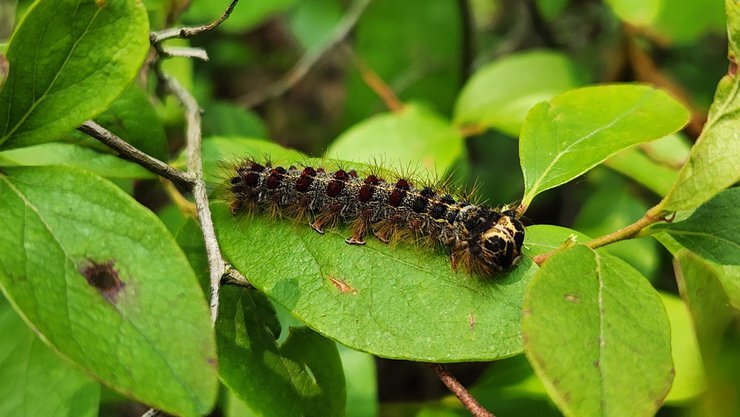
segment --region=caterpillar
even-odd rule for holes
[[[514,211],[507,207],[497,209],[471,203],[464,198],[456,199],[444,190],[429,186],[415,187],[409,179],[402,176],[388,182],[375,172],[362,177],[354,170],[339,169],[328,171],[322,167],[273,166],[269,161],[247,159],[235,165],[226,188],[230,191],[230,206],[232,214],[259,211],[274,217],[284,216],[309,224],[317,232],[323,234],[325,229],[344,224],[350,225],[352,235],[344,241],[352,245],[365,245],[364,237],[371,234],[382,242],[389,243],[406,238],[440,244],[449,249],[452,268],[487,277],[492,277],[514,266],[520,258],[525,229]]]

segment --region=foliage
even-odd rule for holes
[[[740,395],[718,398],[717,392],[737,392],[740,292],[740,141],[740,76],[740,2],[725,0],[726,17],[716,1],[700,0],[676,4],[663,0],[480,2],[281,0],[239,3],[225,24],[191,39],[150,44],[150,30],[205,23],[220,16],[228,2],[163,0],[40,0],[20,2],[8,24],[0,18],[0,285],[0,355],[0,415],[100,416],[117,395],[176,415],[285,416],[462,415],[462,405],[447,399],[381,404],[385,379],[374,370],[376,357],[422,362],[489,362],[470,392],[496,415],[639,416],[662,415],[737,415]],[[371,238],[363,248],[344,244],[348,229],[337,226],[321,236],[305,225],[261,215],[232,215],[223,182],[235,162],[248,156],[276,162],[397,173],[428,184],[451,178],[493,205],[513,204],[528,225],[522,258],[515,268],[487,281],[452,269],[447,253],[405,242],[388,245]],[[92,119],[147,154],[184,171],[188,161],[181,132],[190,122],[167,94],[163,73],[193,92],[204,112],[200,153],[218,244],[227,262],[248,279],[250,287],[222,285],[216,317],[209,317],[209,259],[189,194],[75,128]],[[288,80],[288,89],[247,109],[241,104],[270,85]],[[170,56],[173,46],[207,49],[210,63]],[[301,56],[318,58],[314,69],[281,77]],[[715,52],[727,28],[730,69],[710,72],[727,62]],[[336,46],[338,29],[354,24],[353,34]],[[702,100],[720,77],[711,106],[702,107]]]

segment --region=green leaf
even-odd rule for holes
[[[589,170],[613,154],[632,145],[664,136],[678,130],[688,121],[689,113],[683,106],[664,92],[645,85],[606,85],[573,90],[555,97],[547,103],[540,103],[531,109],[525,120],[520,139],[520,159],[525,182],[525,193],[522,204],[527,207],[536,195],[543,191],[565,183]]]
[[[107,110],[95,118],[96,122],[105,127],[137,148],[151,156],[165,161],[168,157],[167,140],[163,124],[156,112],[148,95],[133,82],[123,92],[110,106]]]
[[[378,385],[375,360],[373,356],[366,353],[356,351],[338,344],[339,353],[341,358],[346,384],[347,401],[346,402],[346,415],[353,417],[377,417],[379,412],[378,399]]]
[[[65,356],[118,391],[170,413],[186,416],[199,416],[210,411],[217,389],[215,345],[206,303],[187,260],[161,222],[151,213],[114,185],[90,173],[65,167],[5,168],[0,176],[0,209],[3,232],[0,237],[0,286],[14,306],[47,342]]]
[[[0,48],[0,90],[1,90],[9,73],[9,63],[5,54],[4,55],[5,50]]]
[[[39,166],[56,165],[82,168],[108,178],[156,178],[153,174],[137,164],[125,160],[113,155],[78,145],[65,143],[46,143],[27,147],[13,149],[0,152],[0,166],[8,167],[17,166]]]
[[[0,113],[8,116],[0,118],[0,144],[7,141],[5,147],[20,147],[50,141],[104,111],[125,88],[138,71],[149,48],[147,14],[141,2],[133,0],[41,0],[34,3],[13,35],[7,53],[10,69],[7,80],[0,94]]]
[[[513,54],[487,64],[478,69],[466,83],[456,102],[454,120],[456,124],[473,124],[480,127],[493,127],[513,136],[518,136],[528,110],[538,102],[551,99],[553,96],[583,84],[582,78],[571,59],[566,55],[558,52],[542,50],[531,50],[525,52]],[[543,71],[548,75],[543,77]]]
[[[288,338],[279,347],[276,341],[279,331],[273,332],[277,319],[268,299],[257,291],[240,288],[224,287],[221,291],[219,314],[216,325],[221,377],[224,382],[256,415],[271,416],[344,416],[345,400],[344,377],[340,359],[335,343],[326,339],[306,328],[291,328]]]
[[[302,1],[297,3],[289,16],[288,23],[292,32],[304,49],[313,53],[320,50],[331,39],[331,35],[336,29],[342,18],[343,11],[340,2],[336,0],[315,0],[311,1]],[[349,7],[356,7],[356,3]]]
[[[740,213],[740,187],[735,187],[721,192],[698,208],[686,220],[670,223],[659,223],[649,229],[650,233],[665,231],[683,246],[709,260],[720,264],[735,265],[740,265]]]
[[[97,417],[100,395],[100,386],[85,375],[61,359],[38,338],[12,309],[8,303],[0,296],[0,332],[3,336],[0,347],[0,415],[6,416],[31,417],[41,416],[48,417]]]
[[[261,119],[254,113],[230,103],[224,102],[212,102],[205,106],[203,117],[203,137],[220,136],[235,136],[261,138],[267,138],[267,129]]]
[[[579,245],[562,251],[549,258],[540,268],[527,290],[523,310],[522,330],[524,335],[524,350],[530,362],[560,410],[567,416],[652,416],[660,406],[670,387],[673,379],[670,338],[670,323],[657,293],[643,276],[620,260]]]
[[[661,10],[652,22],[652,29],[668,42],[685,44],[690,45],[708,32],[722,33],[723,25],[725,18],[723,2],[715,0],[697,0],[678,2],[663,0]],[[718,26],[715,22],[721,22]]]
[[[658,15],[663,5],[663,0],[607,0],[606,2],[612,7],[616,15],[630,24],[638,26],[649,26]]]
[[[519,323],[521,301],[524,289],[535,268],[527,257],[511,272],[488,282],[453,270],[447,256],[430,250],[402,244],[391,246],[370,239],[364,247],[348,246],[343,239],[349,234],[343,230],[332,230],[321,236],[308,226],[288,221],[273,221],[262,215],[246,218],[235,218],[224,203],[216,202],[212,206],[217,233],[224,255],[255,286],[306,324],[325,335],[355,349],[390,358],[445,362],[473,360],[490,360],[514,355],[521,351]]]
[[[678,177],[678,171],[688,156],[690,147],[685,138],[678,134],[673,134],[654,141],[624,150],[606,160],[604,164],[610,168],[622,174],[631,178],[660,196],[665,196],[670,190]]]
[[[706,124],[692,149],[688,160],[679,173],[678,179],[670,191],[657,207],[655,211],[676,211],[693,209],[709,199],[720,191],[740,181],[740,166],[737,162],[740,154],[740,116],[740,78],[735,71],[724,76],[719,82]],[[726,0],[728,20],[728,28],[730,67],[737,68],[740,51],[740,4],[736,1]]]
[[[675,377],[670,390],[665,400],[669,404],[684,403],[699,396],[706,388],[707,380],[697,337],[688,307],[682,300],[672,294],[659,293],[667,313],[671,327],[671,349],[675,372]]]
[[[683,249],[676,255],[676,276],[680,294],[690,311],[705,364],[709,368],[716,364],[716,359],[726,329],[734,315],[732,305],[740,309],[740,301],[737,290],[732,294],[734,299],[730,300],[724,282],[734,281],[736,286],[740,280],[740,274],[736,268],[733,275],[729,275],[726,270],[703,259],[690,251]]]
[[[376,163],[380,160],[397,169],[409,167],[418,168],[435,173],[440,179],[464,151],[464,142],[459,132],[440,116],[417,105],[408,105],[400,112],[377,115],[352,127],[333,142],[326,153],[326,157],[359,162]]]

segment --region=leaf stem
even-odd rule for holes
[[[585,246],[594,249],[601,247],[623,240],[629,239],[638,235],[649,226],[655,223],[663,221],[668,221],[664,213],[658,205],[649,210],[639,219],[633,223],[623,228],[585,243]],[[572,243],[566,242],[563,246],[547,253],[537,255],[532,258],[535,263],[539,265],[543,263],[550,257],[561,250],[572,245]]]
[[[492,413],[482,406],[458,380],[448,371],[444,365],[440,364],[427,364],[432,368],[439,378],[448,388],[461,402],[471,413],[475,417],[496,417]]]

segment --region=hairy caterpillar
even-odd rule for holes
[[[417,189],[407,178],[397,178],[389,183],[374,172],[361,178],[356,172],[339,169],[330,172],[320,167],[273,167],[270,162],[261,163],[251,158],[238,164],[229,181],[228,188],[231,193],[231,210],[234,215],[244,211],[261,211],[275,217],[284,216],[309,223],[314,230],[323,234],[325,228],[344,223],[351,225],[352,236],[346,239],[347,244],[363,245],[365,236],[371,233],[386,243],[409,237],[414,239],[440,243],[449,249],[453,267],[490,277],[515,265],[519,259],[524,238],[524,227],[513,211],[505,207],[500,210],[470,203],[462,199],[457,200],[444,191],[426,186]]]

